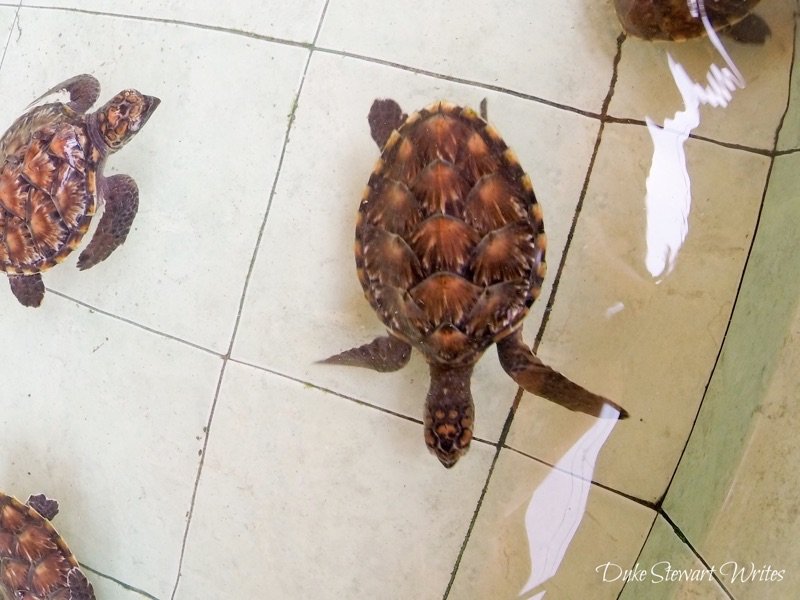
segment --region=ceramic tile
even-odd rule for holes
[[[110,157],[107,172],[127,172],[137,179],[140,190],[140,209],[127,242],[103,263],[83,273],[76,272],[77,252],[63,265],[45,275],[45,285],[110,312],[221,352],[227,350],[252,252],[267,203],[293,100],[307,51],[183,26],[61,12],[22,9],[20,15],[21,36],[13,36],[3,66],[0,99],[5,107],[16,107],[6,114],[5,127],[33,99],[53,85],[78,72],[92,72],[103,82],[103,100],[130,85],[160,97],[163,102],[140,134],[118,154]],[[67,48],[56,43],[66,26],[85,31],[88,42]],[[231,62],[250,65],[271,77],[253,79],[247,71],[230,68]],[[103,53],[107,47],[115,48],[113,61]],[[250,101],[243,100],[243,90],[248,90]]]
[[[728,596],[711,574],[710,565],[706,567],[677,536],[668,522],[659,516],[656,520],[639,557],[634,565],[623,567],[633,572],[624,587],[620,600],[638,600],[645,598],[652,600],[695,599],[714,600],[729,600]],[[608,580],[620,574],[619,569],[611,565],[606,573]]]
[[[600,123],[579,111],[599,112],[607,92],[620,29],[610,1],[391,3],[330,0],[299,103],[280,177],[218,401],[176,598],[280,597],[517,598],[531,570],[526,510],[553,475],[572,492],[589,484],[504,447],[450,591],[446,590],[496,450],[479,440],[457,468],[446,472],[426,450],[419,421],[429,375],[421,357],[394,374],[316,365],[314,361],[383,333],[355,278],[351,242],[358,201],[377,154],[365,117],[374,96],[394,96],[410,111],[441,97],[474,106],[488,97],[490,118],[521,158],[544,208],[550,276],[526,323],[526,339],[534,341],[584,182]],[[89,574],[100,599],[171,598],[207,420],[230,337],[301,77],[326,0],[212,2],[24,0],[17,27],[15,6],[0,6],[0,37],[9,44],[0,68],[1,130],[44,90],[75,73],[92,72],[103,82],[102,102],[127,85],[162,97],[163,104],[137,140],[111,159],[107,171],[133,174],[141,187],[141,207],[129,241],[106,262],[82,274],[75,269],[76,256],[44,277],[49,291],[42,309],[22,309],[7,290],[0,297],[5,352],[0,433],[0,483],[19,497],[42,490],[62,501],[56,524],[80,559],[99,572]],[[601,450],[594,480],[651,501],[661,497],[688,436],[725,329],[759,206],[769,161],[754,154],[691,140],[687,144],[695,205],[675,272],[656,285],[644,267],[644,179],[653,149],[645,127],[608,124],[540,352],[544,360],[632,411]],[[798,589],[795,449],[800,282],[796,258],[797,157],[777,158],[759,234],[731,329],[665,507],[707,563],[784,570],[781,582],[725,580],[730,597],[716,585],[627,585],[620,598],[783,599]],[[611,561],[623,568],[666,560],[683,569],[701,564],[660,517],[638,556],[655,513],[594,484],[580,524],[556,575],[539,588],[555,598],[618,598],[622,581],[603,582],[596,567]],[[787,99],[796,0],[773,0],[758,6],[774,33],[762,49],[723,40],[749,84],[726,110],[703,107],[697,135],[770,149]],[[661,122],[683,106],[665,65],[668,50],[699,80],[719,57],[706,41],[652,44],[625,40],[611,115]],[[597,422],[525,394],[506,442],[514,448],[552,463]],[[473,378],[478,438],[497,441],[516,390],[490,350]],[[793,93],[778,147],[800,147]],[[213,350],[208,353],[134,326],[134,322]],[[124,318],[128,323],[75,304],[59,292]],[[577,110],[562,110],[518,96],[533,95]]]
[[[530,598],[545,590],[547,598],[569,598],[616,599],[624,583],[620,580],[603,582],[601,565],[609,563],[629,566],[633,564],[644,542],[655,515],[653,511],[600,488],[591,485],[585,511],[573,539],[561,540],[546,550],[547,560],[551,560],[562,550],[567,550],[554,577],[529,590],[529,578],[532,574],[529,533],[526,524],[531,522],[527,507],[548,476],[571,480],[574,487],[579,483],[568,475],[551,469],[538,462],[512,451],[503,450],[493,472],[489,487],[457,573],[449,598]],[[553,520],[566,520],[570,511],[575,509],[564,504],[560,510],[561,514],[550,515]],[[562,487],[571,487],[568,482]]]
[[[204,0],[133,0],[120,4],[99,0],[24,0],[23,5],[70,9],[180,21],[199,24],[303,42],[312,42],[325,4],[324,0],[295,0],[288,2],[273,0],[237,0],[234,5]]]
[[[800,248],[793,227],[800,215],[798,207],[797,177],[800,155],[789,155],[775,161],[759,229],[726,342],[691,439],[664,505],[690,540],[709,561],[718,564],[733,562],[745,567],[745,579],[751,567],[784,570],[781,581],[744,580],[729,573],[729,588],[736,598],[785,598],[800,586],[800,576],[793,567],[800,561],[796,540],[800,532],[797,517],[800,486],[793,466],[800,456],[795,439],[799,424],[794,405],[800,391],[797,375],[800,370],[800,308],[800,267],[795,259]]]
[[[315,53],[307,75],[267,226],[249,286],[233,356],[242,361],[262,366],[351,395],[419,419],[428,383],[427,367],[419,357],[398,373],[377,373],[367,370],[313,364],[318,360],[381,335],[384,330],[364,298],[355,273],[352,250],[356,214],[361,193],[379,153],[370,137],[366,116],[374,96],[395,96],[409,111],[441,98],[474,106],[486,95],[490,117],[529,171],[543,206],[549,241],[548,262],[558,264],[596,138],[597,124],[591,119],[518,99],[351,59]],[[478,404],[476,436],[497,440],[517,387],[500,367],[493,350],[477,366],[472,389]],[[545,301],[535,304],[526,334],[532,341],[544,310]],[[549,293],[550,278],[542,298]]]
[[[796,541],[800,531],[797,496],[800,491],[800,483],[793,465],[800,457],[796,442],[796,434],[800,421],[794,409],[800,388],[797,375],[800,370],[800,354],[797,350],[797,343],[800,338],[800,312],[796,308],[793,321],[784,338],[785,350],[776,360],[775,371],[765,394],[764,401],[752,424],[743,454],[724,502],[718,509],[703,539],[698,542],[699,551],[711,562],[724,568],[723,580],[736,599],[779,600],[790,597],[800,588],[800,576],[796,569],[800,556]],[[682,506],[681,515],[688,509]]]
[[[329,6],[320,35],[318,46],[337,49],[517,91],[582,109],[599,113],[610,83],[617,36],[621,30],[611,3],[588,0],[565,0],[555,3],[544,0],[512,0],[481,7],[456,0],[445,0],[434,3],[393,2],[388,0],[365,3],[354,0],[333,0]]]
[[[774,147],[777,127],[786,105],[793,47],[793,0],[775,0],[760,4],[756,12],[770,24],[772,35],[763,46],[740,44],[727,37],[722,37],[722,42],[747,83],[745,89],[736,89],[727,108],[704,106],[700,108],[700,125],[693,130],[695,134],[722,141],[770,150]],[[673,119],[677,112],[685,110],[683,100],[670,72],[667,60],[668,53],[683,66],[693,81],[707,85],[706,76],[712,63],[721,68],[727,64],[706,37],[681,43],[649,42],[630,37],[624,43],[615,90],[608,113],[616,117],[644,120],[647,115],[660,125],[666,118]]]
[[[606,127],[586,198],[559,287],[558,294],[539,352],[544,362],[557,367],[583,385],[620,403],[632,416],[616,428],[601,456],[596,473],[597,481],[651,502],[662,496],[686,441],[725,330],[755,224],[769,161],[758,155],[689,139],[686,151],[693,203],[688,220],[688,235],[673,272],[660,280],[652,278],[645,266],[645,181],[652,145],[645,127],[613,125]],[[508,444],[551,463],[594,419],[525,395],[510,431]]]
[[[429,456],[417,424],[244,365],[229,362],[217,404],[176,599],[224,598],[236,589],[238,597],[313,598],[441,598],[494,455],[494,449],[481,443],[473,446],[470,467],[446,471]]]
[[[16,7],[0,6],[0,39],[7,40],[11,33],[16,12]]]
[[[43,492],[59,500],[62,508],[55,523],[78,558],[101,572],[160,597],[166,597],[174,582],[202,441],[202,437],[222,361],[217,357],[93,312],[53,294],[47,311],[17,311],[13,319],[3,319],[4,338],[16,341],[13,351],[4,353],[3,408],[0,417],[0,482],[17,497]],[[0,295],[0,312],[6,316],[17,310],[11,294]]]

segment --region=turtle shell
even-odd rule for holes
[[[706,30],[700,19],[691,15],[687,0],[615,0],[615,5],[618,16],[626,32],[648,40],[665,40],[680,41],[704,35]],[[761,0],[707,0],[704,4],[707,16],[716,31],[734,25],[750,14],[750,12]]]
[[[43,271],[62,261],[78,245],[88,228],[97,204],[96,172],[100,155],[90,142],[84,116],[59,103],[34,108],[16,121],[0,140],[0,156],[2,160],[0,171],[0,270],[17,274],[31,274]]]
[[[0,492],[0,598],[27,600],[71,600],[68,579],[70,571],[78,566],[78,562],[61,537],[48,520],[43,517],[33,508],[21,503],[17,500]]]
[[[366,296],[379,318],[396,336],[420,349],[429,361],[447,364],[467,364],[476,361],[488,346],[511,333],[520,322],[539,293],[545,272],[545,238],[541,211],[529,179],[499,134],[472,110],[440,101],[411,116],[388,138],[362,197],[356,229],[355,253],[358,276]]]

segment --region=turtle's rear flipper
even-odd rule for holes
[[[41,276],[39,273],[31,275],[8,275],[9,284],[14,295],[22,305],[30,307],[38,307],[42,302],[45,291]]]
[[[57,501],[52,499],[47,498],[44,494],[38,494],[36,495],[32,495],[28,498],[27,505],[35,510],[44,518],[50,521],[59,513],[59,506]]]
[[[600,415],[604,405],[608,405],[619,411],[619,420],[629,417],[627,411],[615,403],[601,396],[595,394],[576,384],[560,373],[546,365],[527,348],[522,340],[521,334],[519,330],[497,343],[498,353],[502,367],[520,387],[531,393],[551,401],[573,411],[582,412],[596,417]]]
[[[78,568],[76,567],[70,570],[67,576],[67,580],[70,593],[69,600],[96,600],[92,585]]]
[[[367,344],[343,352],[321,361],[322,363],[364,367],[381,372],[389,372],[398,370],[407,364],[410,358],[411,346],[393,336],[381,336]]]
[[[742,43],[763,45],[768,37],[771,36],[771,30],[767,23],[760,17],[751,13],[740,21],[723,29],[722,32],[736,41]]]
[[[368,116],[368,120],[372,137],[380,149],[383,149],[392,132],[400,127],[406,119],[407,115],[402,110],[396,101],[389,99],[377,99],[373,102]]]

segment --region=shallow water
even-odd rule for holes
[[[140,185],[140,209],[127,242],[101,265],[77,272],[77,254],[44,276],[47,293],[40,309],[24,309],[10,293],[0,294],[4,347],[0,419],[0,489],[19,498],[43,491],[62,503],[56,523],[102,599],[262,598],[539,599],[791,598],[800,587],[797,461],[800,267],[796,225],[800,220],[800,77],[791,77],[796,35],[795,0],[765,0],[757,10],[773,30],[764,47],[721,39],[747,86],[733,90],[728,107],[699,105],[699,123],[671,157],[684,154],[677,189],[691,199],[671,269],[648,257],[647,184],[655,149],[645,119],[660,126],[686,107],[669,68],[667,53],[698,83],[723,59],[707,38],[673,45],[624,37],[610,0],[411,3],[351,0],[125,2],[50,0],[0,5],[0,30],[9,32],[0,68],[0,123],[4,130],[42,91],[76,73],[93,73],[102,83],[101,103],[127,86],[161,97],[162,105],[134,141],[109,160],[107,173],[130,173]],[[525,337],[545,362],[628,409],[631,419],[615,424],[571,412],[526,393],[511,414],[517,389],[491,349],[475,369],[476,440],[457,466],[447,472],[425,448],[421,418],[429,373],[419,354],[401,371],[386,374],[314,363],[384,331],[364,298],[353,267],[352,239],[359,198],[378,154],[365,119],[375,97],[393,97],[409,112],[440,99],[475,107],[486,97],[489,119],[519,156],[544,210],[549,274],[525,324]]]

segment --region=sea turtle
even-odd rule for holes
[[[41,494],[30,497],[25,505],[0,491],[0,600],[95,600],[93,588],[82,572],[75,557],[50,522],[58,512],[58,503]]]
[[[424,413],[425,443],[445,467],[451,468],[471,444],[474,415],[470,384],[473,367],[490,344],[496,343],[502,367],[523,389],[574,410],[597,416],[605,403],[615,407],[623,418],[628,414],[613,402],[584,389],[542,363],[523,342],[521,328],[528,309],[539,294],[545,271],[545,237],[541,210],[529,179],[497,131],[473,110],[441,101],[407,117],[395,101],[381,98],[373,103],[368,118],[372,136],[382,153],[370,177],[360,202],[355,235],[355,259],[358,277],[368,300],[390,334],[329,358],[322,362],[368,367],[380,371],[394,371],[407,364],[413,346],[422,353],[429,365],[431,380]]]
[[[738,41],[746,43],[762,44],[770,34],[770,29],[764,20],[751,12],[760,0],[615,0],[616,11],[625,31],[630,34],[648,40],[663,40],[680,41],[704,35],[706,30],[698,15],[704,9],[713,28],[729,35]],[[690,4],[695,8],[691,11]]]
[[[138,189],[134,180],[126,175],[103,176],[102,171],[107,157],[128,142],[145,124],[161,101],[131,89],[122,91],[96,112],[85,113],[98,99],[100,88],[98,81],[90,75],[78,75],[54,87],[38,99],[62,90],[69,93],[69,103],[56,102],[34,107],[17,119],[0,140],[0,269],[7,272],[12,292],[24,306],[39,306],[45,293],[41,273],[64,260],[78,245],[89,227],[91,218],[101,204],[105,202],[105,210],[93,238],[79,257],[78,268],[82,270],[97,265],[125,241],[138,207]]]

